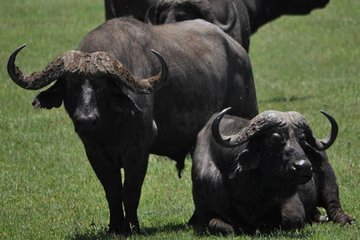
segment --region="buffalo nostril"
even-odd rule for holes
[[[89,115],[84,115],[76,116],[75,121],[78,128],[83,129],[92,127],[97,123],[98,119],[96,115],[94,114],[87,114]]]
[[[297,161],[294,163],[294,167],[296,170],[300,170],[305,164],[306,163],[305,160],[298,160],[300,161]]]
[[[297,172],[301,175],[311,175],[312,173],[312,166],[310,162],[302,159],[302,160],[297,161],[293,164],[292,169]]]

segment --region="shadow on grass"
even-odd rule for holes
[[[158,233],[169,233],[181,231],[184,231],[190,228],[187,224],[182,224],[178,223],[180,224],[167,224],[163,226],[155,227],[148,227],[142,228],[141,235],[144,236],[149,236],[154,235]]]
[[[310,239],[314,233],[308,229],[304,229],[299,231],[287,232],[279,230],[272,231],[264,233],[259,233],[251,235],[243,235],[233,236],[236,237],[247,236],[254,240],[257,239]],[[66,238],[68,240],[97,240],[99,239],[104,240],[125,239],[129,239],[129,237],[118,235],[108,234],[105,228],[97,230],[90,230],[84,233],[76,233]],[[147,237],[162,233],[174,233],[182,231],[186,231],[193,228],[185,224],[167,224],[167,225],[156,227],[148,227],[142,228],[141,233],[137,236],[143,237]],[[211,235],[207,233],[197,233],[194,231],[194,235],[198,239],[211,237]]]
[[[259,103],[267,103],[284,102],[288,102],[301,101],[313,98],[313,96],[292,96],[288,97],[282,96],[276,96],[268,99],[260,100],[259,99]]]
[[[128,237],[124,236],[111,234],[107,233],[107,229],[103,228],[102,229],[96,230],[90,230],[86,232],[76,233],[67,237],[66,236],[66,240],[96,240],[100,239],[103,240],[124,239],[128,239]],[[139,236],[145,236],[143,237],[155,235],[159,233],[172,233],[180,231],[186,231],[184,230],[191,228],[186,224],[167,224],[167,225],[156,227],[145,227],[141,229],[141,234],[140,232]]]
[[[311,238],[313,234],[311,231],[304,229],[303,230],[286,232],[286,231],[277,230],[265,233],[256,234],[251,236],[254,239],[258,238],[263,239],[309,239]]]

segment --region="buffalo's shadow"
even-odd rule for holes
[[[119,236],[112,234],[107,233],[107,229],[106,228],[102,228],[98,230],[90,230],[86,232],[78,233],[68,236],[64,239],[69,240],[100,240],[98,239],[105,240],[124,239],[128,239],[128,237],[119,235]],[[160,233],[169,233],[173,232],[184,231],[191,228],[186,224],[170,224],[172,223],[161,226],[155,227],[143,227],[141,230],[140,236],[151,236]]]
[[[270,239],[286,238],[289,239],[308,239],[312,237],[313,233],[308,229],[304,229],[304,230],[288,232],[279,230],[270,231],[268,232],[258,233],[251,235],[238,235],[234,237],[248,236],[253,239],[261,238]],[[67,240],[104,240],[125,239],[129,238],[125,236],[116,236],[112,234],[108,234],[106,229],[103,228],[95,231],[91,230],[84,233],[76,233],[72,235],[65,238]],[[193,228],[186,224],[170,224],[172,223],[157,227],[144,227],[141,231],[140,236],[151,236],[160,233],[167,233],[190,230]],[[201,233],[194,231],[194,235],[198,238],[207,237],[212,237],[207,233]]]
[[[309,96],[311,95],[307,96],[288,96],[290,97],[282,96],[275,96],[268,99],[259,100],[259,103],[267,103],[284,102],[290,102],[301,101],[313,98],[313,96]]]

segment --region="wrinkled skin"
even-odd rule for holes
[[[38,108],[47,108],[58,107],[63,103],[74,125],[75,130],[83,142],[90,163],[104,188],[110,211],[110,232],[125,234],[140,231],[137,209],[148,162],[149,152],[169,157],[177,162],[179,172],[183,167],[184,159],[194,146],[197,133],[213,113],[226,106],[232,106],[235,114],[249,118],[255,116],[258,111],[254,84],[250,62],[245,50],[234,40],[212,24],[201,20],[156,26],[145,24],[133,19],[119,18],[108,21],[86,35],[82,41],[76,54],[81,55],[85,52],[89,59],[78,61],[80,66],[91,61],[90,57],[99,52],[111,59],[115,58],[119,62],[136,78],[148,78],[165,70],[149,49],[156,49],[162,56],[168,67],[167,80],[152,91],[144,90],[134,91],[120,83],[114,76],[105,74],[110,71],[104,71],[100,74],[90,73],[82,74],[75,64],[67,64],[73,73],[59,77],[53,86],[39,94],[32,104]],[[23,88],[35,87],[25,81]],[[22,74],[9,72],[10,76],[17,77]],[[101,69],[110,63],[105,63],[97,67]],[[120,168],[124,169],[125,177],[121,176]],[[186,44],[190,39],[193,44]],[[144,86],[149,87],[149,80]],[[56,69],[61,65],[55,64]]]
[[[192,167],[193,197],[196,211],[189,222],[200,232],[207,230],[213,234],[253,234],[258,230],[265,232],[278,228],[285,230],[302,229],[306,223],[324,221],[324,217],[320,215],[317,207],[324,207],[329,219],[340,224],[352,223],[354,219],[343,212],[340,202],[338,188],[334,172],[324,151],[319,151],[309,146],[306,142],[305,130],[289,121],[285,124],[268,128],[256,136],[236,147],[230,148],[220,146],[213,138],[211,127],[215,114],[198,134],[196,146],[192,155],[193,163]],[[220,125],[220,132],[225,135],[231,135],[236,133],[247,125],[249,121],[242,118],[226,115]]]

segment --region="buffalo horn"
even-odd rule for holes
[[[280,125],[284,123],[281,116],[279,116],[280,112],[276,111],[266,111],[259,114],[249,121],[248,124],[237,133],[229,136],[225,136],[220,133],[220,123],[224,115],[232,108],[229,108],[222,110],[214,120],[212,124],[212,133],[216,142],[220,145],[224,147],[232,148],[240,145],[246,142],[252,138],[262,133],[266,130],[274,126]]]
[[[152,77],[146,79],[142,79],[137,81],[139,86],[146,92],[151,92],[154,90],[158,89],[160,85],[161,85],[166,81],[168,74],[168,68],[166,63],[163,57],[156,51],[152,49],[151,48],[152,53],[158,58],[161,64],[161,71],[156,75]]]
[[[48,85],[52,82],[64,76],[64,75],[81,77],[84,76],[97,78],[95,77],[107,76],[115,78],[122,85],[133,91],[140,93],[147,93],[158,87],[158,83],[163,81],[167,78],[168,70],[166,62],[160,54],[153,50],[152,51],[160,60],[162,68],[160,73],[147,79],[135,79],[125,67],[116,59],[104,52],[85,53],[80,51],[69,51],[58,57],[56,59],[46,66],[45,71],[32,73],[30,76],[25,76],[15,64],[16,56],[26,45],[25,44],[18,48],[10,55],[7,66],[8,73],[11,79],[19,86],[26,89],[36,90],[44,87]]]
[[[317,150],[319,151],[323,151],[329,148],[334,142],[337,136],[338,132],[338,125],[336,121],[331,115],[326,112],[321,110],[320,112],[328,119],[331,125],[331,130],[327,137],[324,138],[319,140],[313,137],[312,132],[310,135],[309,144]]]
[[[63,72],[62,71],[62,64],[61,59],[58,58],[48,65],[43,72],[37,72],[33,73],[29,76],[25,76],[21,71],[15,64],[16,57],[19,52],[27,45],[25,44],[16,49],[10,56],[7,65],[7,70],[10,77],[16,84],[23,88],[32,90],[36,90],[46,86],[57,79],[62,76]]]

